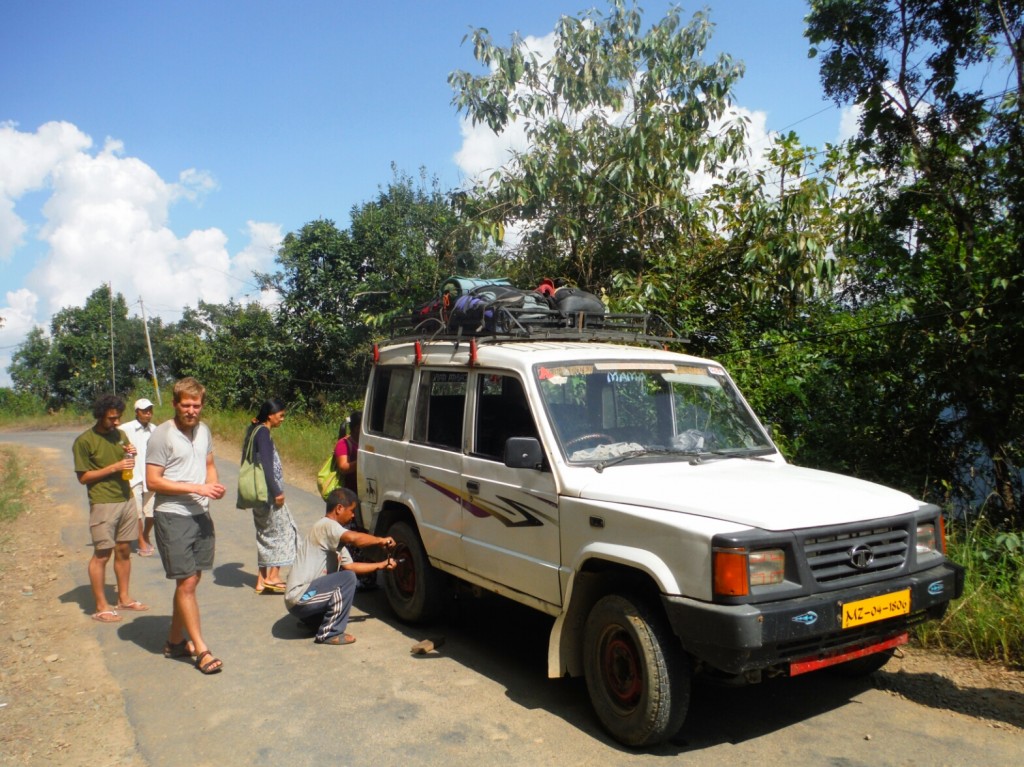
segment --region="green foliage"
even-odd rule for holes
[[[725,54],[710,62],[703,61],[712,25],[702,13],[683,26],[678,8],[643,32],[640,9],[621,0],[612,0],[607,16],[593,10],[579,18],[563,16],[556,25],[553,56],[544,61],[515,36],[507,49],[494,45],[486,28],[470,33],[476,59],[491,70],[486,76],[457,71],[448,78],[456,94],[452,102],[476,124],[483,123],[499,135],[515,122],[525,133],[531,145],[491,175],[490,181],[459,200],[463,211],[481,233],[498,239],[514,224],[522,233],[522,251],[516,258],[532,274],[562,276],[588,287],[604,286],[615,268],[642,275],[649,260],[680,250],[703,231],[702,212],[691,196],[689,172],[711,170],[740,155],[744,130],[740,121],[725,122],[730,89],[743,70]]]
[[[918,630],[919,639],[926,645],[940,647],[976,658],[999,661],[1012,666],[1024,666],[1024,543],[1019,533],[998,532],[985,524],[968,526],[957,525],[950,529],[947,552],[952,559],[965,567],[965,589],[963,598],[952,605],[944,619],[938,624],[927,624]]]
[[[282,336],[272,314],[257,304],[238,305],[232,302],[222,306],[200,302],[198,309],[186,309],[178,330],[170,336],[166,344],[175,377],[193,376],[206,386],[211,406],[242,406],[256,408],[260,402],[272,396],[290,397],[292,385],[285,362],[293,345]]]
[[[979,449],[996,492],[1003,525],[1024,529],[1020,472],[1024,426],[1024,270],[1024,94],[1024,7],[1018,0],[971,0],[954,4],[938,0],[814,0],[808,20],[808,37],[821,51],[824,90],[838,102],[853,100],[863,106],[859,137],[852,143],[866,172],[877,170],[861,231],[863,247],[850,284],[852,297],[898,306],[917,322],[920,333],[904,366],[915,386],[915,398],[942,403],[959,436],[958,452],[963,455]],[[966,77],[967,68],[980,64],[993,68],[1006,67],[1017,86],[989,98]]]
[[[24,510],[26,498],[29,491],[28,482],[24,473],[24,465],[14,450],[5,447],[0,449],[0,522],[8,522],[16,518]]]
[[[409,177],[398,175],[374,200],[352,209],[350,229],[341,231],[331,220],[311,221],[298,232],[287,235],[278,255],[279,273],[258,275],[261,285],[282,295],[276,318],[281,333],[291,341],[284,362],[292,372],[296,391],[317,407],[362,396],[372,342],[397,314],[406,315],[413,306],[436,294],[444,278],[456,272],[473,272],[480,251],[435,183],[422,179],[417,187]]]
[[[32,391],[18,391],[7,388],[0,388],[0,420],[13,419],[34,416],[45,416],[47,412],[46,402]]]

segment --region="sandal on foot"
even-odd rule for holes
[[[205,650],[196,656],[195,661],[195,668],[205,675],[211,675],[222,671],[223,665],[221,660],[213,656],[209,650]],[[203,659],[209,657],[206,663],[203,663]]]
[[[195,655],[195,647],[189,639],[184,639],[179,642],[175,643],[167,641],[163,649],[163,655],[167,658],[172,658],[189,657]]]
[[[119,610],[134,611],[149,611],[149,606],[135,600],[132,601],[132,602],[125,604],[118,603],[117,608]]]
[[[346,645],[354,643],[357,639],[352,635],[345,633],[346,634],[333,636],[324,640],[315,640],[315,642],[319,644],[336,645]]]
[[[92,620],[103,623],[113,623],[121,621],[123,617],[113,610],[104,610],[91,615]]]

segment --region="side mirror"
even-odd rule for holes
[[[544,455],[538,439],[531,437],[512,437],[507,440],[505,445],[504,460],[505,465],[511,468],[519,468],[540,469],[543,463]]]

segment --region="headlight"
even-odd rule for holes
[[[922,523],[917,526],[916,537],[916,552],[918,556],[941,553],[944,548],[941,540],[942,528],[940,519],[938,526],[938,531],[935,521]]]
[[[785,552],[781,549],[771,549],[752,551],[744,549],[714,549],[713,554],[713,588],[716,595],[733,597],[749,595],[751,587],[775,585],[783,582],[785,573]]]

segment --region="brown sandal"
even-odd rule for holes
[[[210,675],[218,673],[222,671],[223,665],[221,660],[213,656],[209,650],[205,650],[196,656],[195,661],[195,668],[205,675]],[[201,661],[209,655],[209,659],[205,664]]]
[[[163,649],[163,655],[167,658],[174,658],[189,657],[195,655],[195,647],[189,639],[184,639],[176,643],[167,640]]]

